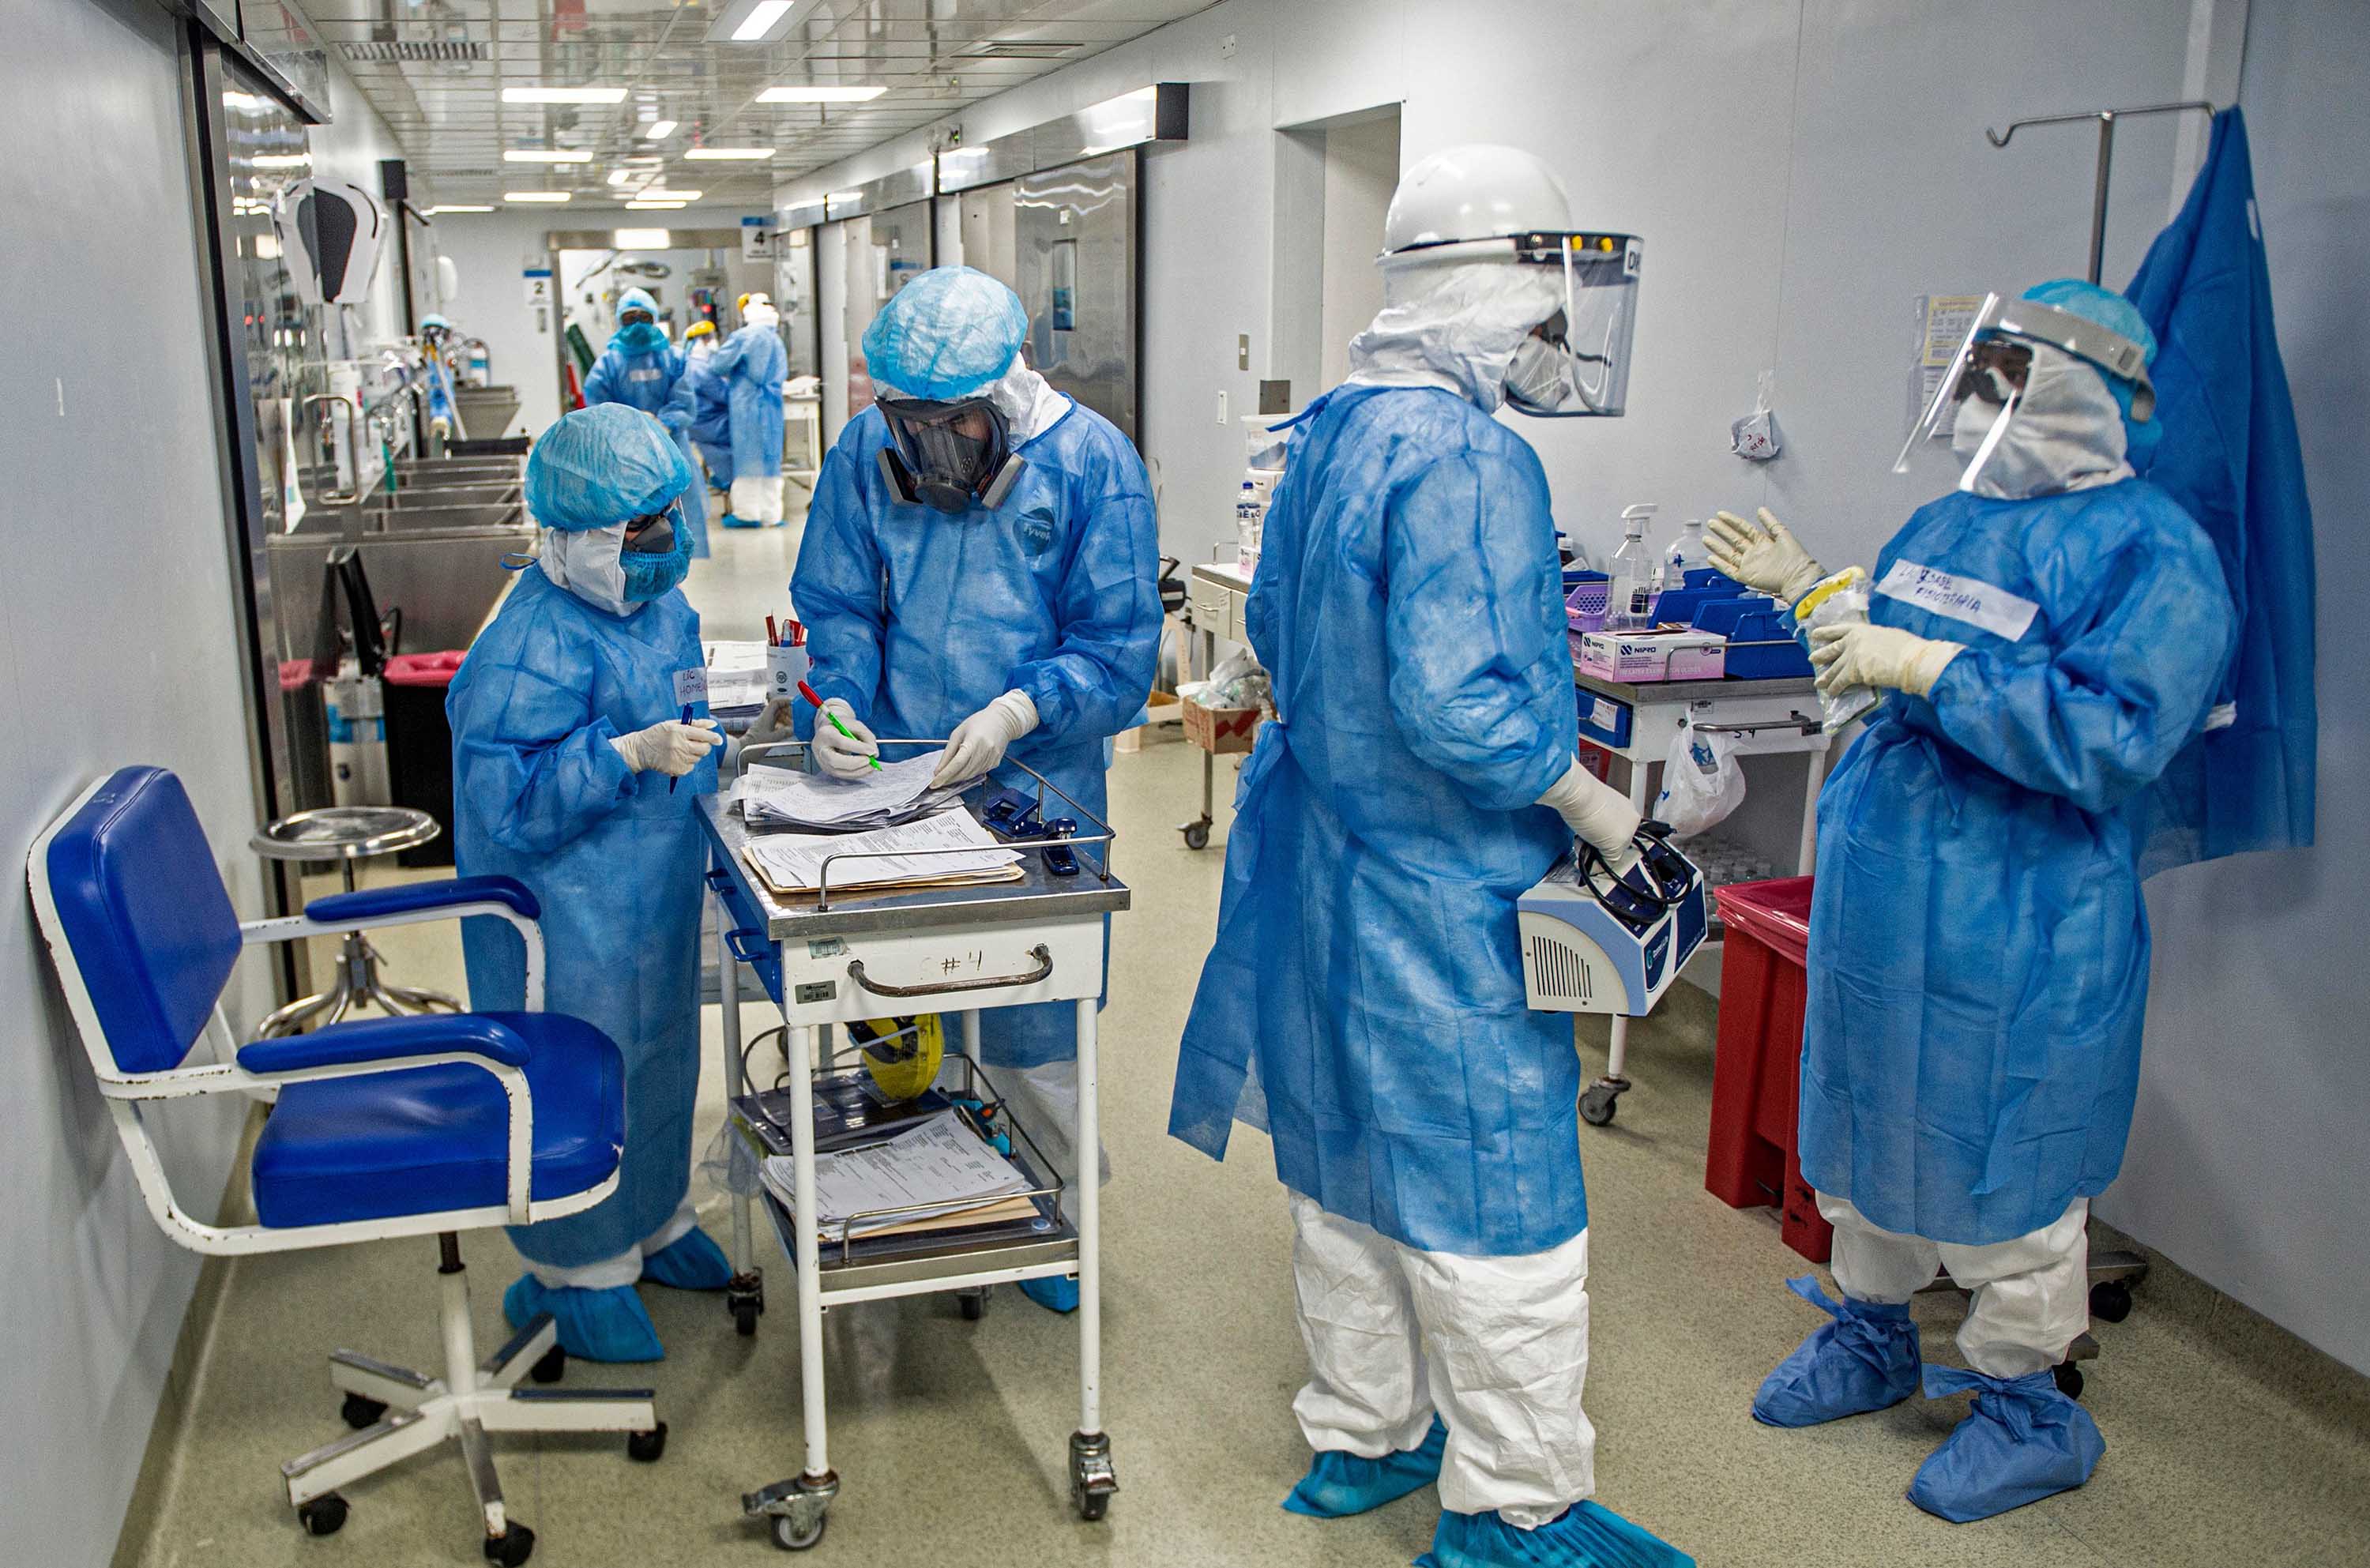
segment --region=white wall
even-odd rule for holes
[[[0,860],[21,869],[32,837],[91,780],[125,763],[157,763],[178,771],[201,813],[236,906],[250,917],[262,910],[259,866],[244,844],[255,825],[206,344],[212,329],[201,291],[174,23],[147,0],[22,0],[10,7],[11,47],[0,56],[0,290],[15,300],[52,299],[63,279],[84,303],[72,331],[21,330],[0,359],[0,468],[11,477],[2,525],[10,559],[0,591]],[[7,1561],[76,1568],[108,1562],[170,1366],[200,1259],[168,1242],[144,1209],[39,938],[18,870],[15,894],[0,901],[0,1009],[9,1043],[0,1053],[0,1191],[7,1194],[8,1267],[0,1271],[0,1312],[10,1351],[0,1358],[0,1404],[12,1424],[0,1485]],[[245,1101],[177,1103],[150,1117],[176,1188],[199,1213],[213,1214],[234,1159]],[[233,1018],[249,1021],[270,1004],[261,967],[243,969],[230,1003]]]
[[[2369,652],[2357,620],[2370,581],[2357,540],[2370,481],[2370,329],[2364,329],[2362,252],[2370,230],[2370,169],[2333,149],[2370,147],[2370,110],[2361,95],[2361,61],[2370,53],[2370,13],[2353,0],[2252,0],[2242,89],[2282,351],[2296,409],[2318,529],[2319,752],[2318,843],[2311,850],[2245,857],[2164,874],[2149,884],[2156,956],[2140,1102],[2123,1178],[2099,1205],[2100,1214],[2351,1365],[2370,1372],[2370,1249],[2364,1249],[2364,1182],[2370,1168],[2370,1062],[2363,1023],[2370,1007],[2359,961],[2362,888],[2370,884]]]
[[[2183,98],[2192,6],[2179,0],[1971,0],[1941,8],[1832,0],[1724,0],[1683,7],[1566,0],[1485,0],[1447,9],[1412,0],[1234,0],[961,112],[965,139],[976,144],[1157,80],[1192,83],[1191,140],[1145,153],[1144,450],[1163,466],[1163,548],[1195,561],[1228,537],[1241,441],[1211,418],[1216,389],[1249,409],[1257,380],[1308,336],[1272,273],[1281,128],[1400,103],[1402,162],[1465,140],[1510,141],[1556,162],[1586,224],[1639,232],[1648,254],[1628,418],[1616,421],[1520,421],[1554,480],[1559,523],[1600,556],[1616,543],[1621,505],[1659,501],[1663,542],[1681,517],[1768,503],[1832,564],[1870,559],[1909,511],[1948,482],[1941,453],[1890,474],[1904,427],[1915,295],[2022,287],[2085,265],[2094,136],[2086,125],[2034,129],[1996,151],[1982,132],[2018,116]],[[2362,748],[2360,652],[2333,612],[2323,634],[2323,847],[2314,854],[2243,861],[2160,880],[2151,891],[2166,955],[2129,1175],[2100,1208],[2229,1291],[2357,1365],[2370,1366],[2370,1293],[2359,1222],[2370,1062],[2356,1043],[2370,997],[2345,962],[2364,863],[2348,764]],[[2355,66],[2370,39],[2350,0],[2257,0],[2247,83],[2285,330],[2321,512],[2349,526],[2364,491],[2363,177],[2335,151],[2365,143]],[[2105,278],[2126,280],[2188,179],[2183,131],[2162,120],[2124,122],[2119,133]],[[1756,764],[1745,834],[1789,859],[1798,767]],[[1773,369],[1786,455],[1756,468],[1728,454],[1729,421],[1750,409],[1760,370]],[[926,156],[932,127],[784,186],[777,199],[802,202]],[[2357,599],[2341,565],[2321,602],[2341,613]],[[1252,369],[1236,369],[1237,333],[1252,334]],[[2226,31],[2224,0],[2200,36]]]
[[[445,308],[460,332],[486,339],[495,383],[517,386],[522,405],[512,433],[538,433],[557,419],[560,411],[556,333],[562,329],[563,316],[557,310],[546,310],[540,329],[525,303],[523,271],[551,265],[546,239],[548,233],[627,227],[721,228],[738,233],[745,208],[708,203],[668,213],[635,213],[617,208],[581,208],[570,205],[502,208],[491,213],[443,213],[434,219],[436,246],[455,262],[461,285]],[[679,305],[683,287],[679,278],[668,297]]]

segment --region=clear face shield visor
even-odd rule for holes
[[[1619,417],[1625,410],[1643,242],[1634,236],[1585,233],[1531,233],[1511,237],[1517,264],[1552,268],[1562,282],[1563,307],[1537,329],[1518,353],[1506,383],[1507,402],[1518,411],[1535,417]]]
[[[2022,394],[2031,362],[2030,345],[2047,345],[2090,364],[2106,376],[2122,379],[2132,386],[2131,419],[2143,423],[2152,418],[2155,398],[2143,345],[2082,317],[2030,300],[2003,301],[1996,294],[1987,294],[1924,411],[1897,455],[1893,472],[1907,473],[1910,453],[1939,432],[1945,414],[1972,395],[2002,406],[1982,445],[1962,478],[1960,489],[1970,488],[2007,430]]]

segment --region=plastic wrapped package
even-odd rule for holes
[[[1870,599],[1870,582],[1866,572],[1855,565],[1827,577],[1809,591],[1794,607],[1793,615],[1801,638],[1822,627],[1867,624]],[[1875,707],[1881,695],[1869,686],[1853,686],[1833,694],[1819,692],[1824,731],[1832,735]]]

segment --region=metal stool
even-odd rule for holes
[[[293,814],[266,824],[250,838],[250,847],[265,858],[294,861],[339,860],[346,892],[355,892],[357,862],[428,843],[443,830],[426,811],[395,806],[334,806]],[[334,982],[329,990],[292,1002],[268,1014],[257,1028],[259,1039],[293,1034],[316,1020],[323,1024],[338,1022],[360,1003],[372,1002],[392,1016],[432,1010],[464,1012],[463,1003],[450,996],[423,989],[388,986],[379,978],[380,954],[358,930],[343,937]]]

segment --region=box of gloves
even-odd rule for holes
[[[1579,669],[1600,678],[1631,684],[1721,679],[1725,673],[1726,640],[1718,634],[1673,626],[1644,630],[1591,632],[1581,638]]]

